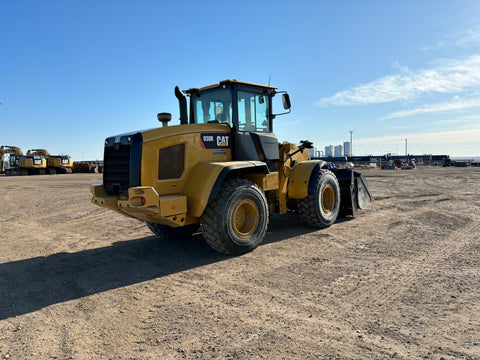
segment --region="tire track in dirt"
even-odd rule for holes
[[[412,284],[420,274],[415,273],[418,271],[416,264],[425,264],[423,268],[440,263],[453,255],[463,253],[464,249],[479,241],[480,235],[480,221],[476,220],[461,229],[463,231],[457,231],[457,229],[453,229],[448,236],[442,239],[436,239],[440,242],[439,246],[430,246],[428,255],[423,253],[414,257],[400,260],[393,259],[387,264],[382,264],[390,269],[382,275],[382,279],[379,278],[378,269],[369,270],[368,277],[372,277],[370,286],[362,288],[362,291],[375,296],[376,301],[386,303],[399,296],[399,294],[382,291],[383,284],[385,279],[400,281],[400,285]],[[338,285],[343,278],[336,279]]]
[[[432,247],[435,250],[425,254],[421,254],[402,262],[398,261],[388,264],[388,270],[383,269],[381,277],[376,270],[372,270],[368,276],[370,280],[367,286],[356,287],[351,284],[343,285],[351,288],[348,296],[357,299],[358,304],[366,303],[368,299],[373,299],[372,305],[376,306],[379,318],[383,318],[382,314],[389,314],[390,304],[400,304],[400,308],[409,308],[411,304],[405,302],[405,297],[411,296],[412,287],[426,280],[426,276],[432,276],[432,273],[425,273],[426,269],[434,269],[451,257],[456,254],[462,254],[473,244],[479,242],[480,224],[477,220],[459,231],[453,231],[441,241],[441,245]],[[354,322],[357,328],[367,327],[384,336],[387,336],[398,343],[414,345],[420,349],[426,347],[426,341],[417,335],[404,333],[400,330],[405,327],[402,322],[408,321],[399,316],[396,320],[398,325],[392,328],[391,325],[373,322],[367,326],[361,309],[353,312],[351,308],[348,312],[355,318],[363,319],[359,322]],[[430,339],[428,347],[432,348],[437,347],[443,349],[440,353],[461,355],[470,358],[468,354],[458,352],[454,346],[448,346],[440,340],[436,341]],[[425,305],[428,309],[429,300],[424,298]],[[342,284],[337,282],[336,286],[341,290]],[[406,346],[400,346],[396,351],[401,354],[401,348]],[[480,311],[471,307],[470,312]],[[402,289],[399,291],[391,291],[394,289]],[[423,264],[420,269],[417,264]],[[369,342],[373,341],[370,336]],[[419,315],[423,316],[421,310]],[[387,263],[382,265],[387,267]],[[474,276],[479,274],[469,274]]]
[[[71,210],[66,211],[59,211],[55,213],[50,213],[46,215],[34,217],[27,216],[19,217],[14,218],[5,220],[6,223],[21,223],[26,221],[40,223],[44,220],[60,218],[66,218],[72,214]],[[105,211],[97,214],[88,215],[73,219],[59,222],[63,224],[67,225],[71,223],[80,222],[91,219],[100,218],[106,216],[111,213]]]

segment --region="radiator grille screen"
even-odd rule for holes
[[[164,148],[159,150],[159,159],[158,178],[159,180],[180,178],[184,170],[185,144],[180,144]]]
[[[105,147],[104,158],[104,172],[103,176],[104,180],[104,187],[107,193],[111,195],[117,195],[128,191],[129,185],[130,155],[130,145],[121,145],[119,146],[111,146]]]

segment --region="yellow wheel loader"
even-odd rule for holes
[[[217,252],[232,255],[240,255],[253,250],[263,241],[271,213],[283,214],[290,210],[295,211],[305,223],[320,228],[328,227],[336,221],[338,215],[356,216],[357,210],[365,208],[372,199],[364,176],[349,169],[329,169],[327,162],[309,160],[309,149],[313,144],[305,140],[298,145],[285,142],[280,144],[273,132],[273,121],[276,116],[272,108],[273,99],[276,94],[282,93],[284,114],[290,112],[290,99],[288,93],[279,91],[274,87],[232,80],[226,80],[210,86],[182,91],[176,86],[175,93],[180,107],[180,125],[168,126],[171,116],[168,112],[156,115],[163,126],[152,130],[140,131],[109,137],[105,140],[103,184],[91,185],[93,203],[145,222],[154,233],[163,238],[173,238],[190,235],[201,227],[205,240]]]

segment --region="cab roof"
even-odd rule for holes
[[[233,84],[252,86],[270,89],[277,89],[277,87],[272,86],[268,85],[264,85],[253,83],[240,81],[233,79],[229,79],[221,81],[217,84],[211,85],[197,89],[199,88],[192,88],[185,91],[188,94],[196,93],[196,92],[208,90],[217,88],[221,88],[228,85]]]

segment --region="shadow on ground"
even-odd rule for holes
[[[113,243],[111,246],[72,253],[59,253],[44,257],[40,257],[0,264],[0,320],[32,312],[47,306],[130,285],[229,259],[230,257],[218,254],[208,247],[199,233],[190,238],[173,241],[161,241],[154,236]],[[292,213],[280,216],[272,216],[265,243],[273,243],[319,230],[303,225]]]

